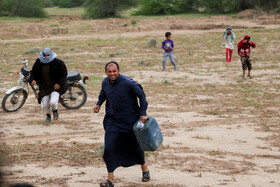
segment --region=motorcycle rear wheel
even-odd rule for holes
[[[74,84],[67,89],[66,93],[65,93],[60,97],[60,101],[61,105],[67,109],[73,110],[74,109],[78,109],[82,107],[86,102],[87,98],[87,93],[83,86]]]
[[[27,92],[23,89],[17,89],[19,90],[15,90],[9,94],[6,94],[3,99],[2,102],[2,109],[6,112],[14,112],[21,108],[24,104],[27,98]]]

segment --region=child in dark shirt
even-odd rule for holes
[[[173,57],[173,52],[174,44],[172,40],[171,39],[171,34],[170,32],[166,32],[165,34],[166,38],[167,39],[162,42],[162,49],[166,50],[165,51],[163,55],[162,68],[163,68],[162,71],[165,71],[166,60],[168,56],[171,62],[174,67],[174,70],[178,70],[177,69],[176,63]]]

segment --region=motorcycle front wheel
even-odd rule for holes
[[[2,102],[2,109],[6,112],[14,112],[21,108],[25,102],[27,98],[27,92],[23,89],[17,89],[19,90],[15,90],[9,94],[6,94],[3,99]]]
[[[61,105],[67,109],[78,109],[82,107],[86,102],[87,98],[87,93],[83,86],[74,84],[72,85],[70,85],[66,92],[60,97],[60,101]]]

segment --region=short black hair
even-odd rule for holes
[[[118,70],[119,70],[119,64],[118,63],[114,61],[112,61],[108,62],[105,66],[105,71],[107,71],[107,67],[111,64],[115,64],[116,65]]]
[[[165,35],[167,37],[173,34],[170,33],[172,32],[166,32]]]
[[[247,37],[246,40],[250,40],[250,37]]]

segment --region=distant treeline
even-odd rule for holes
[[[44,17],[45,15],[45,13],[43,9],[44,7],[44,2],[41,0],[0,0],[0,16],[13,16],[32,17]]]
[[[179,14],[193,12],[199,12],[219,14],[224,13],[234,13],[239,12],[246,9],[256,9],[269,10],[276,9],[280,10],[280,4],[279,0],[140,0],[140,9],[135,13],[141,15],[158,15],[175,14]]]
[[[61,8],[66,8],[79,7],[83,5],[84,4],[86,0],[44,0],[46,4],[47,3],[49,4],[45,6],[51,5],[49,6],[57,6]]]
[[[113,17],[118,16],[119,11],[132,7],[137,7],[137,10],[131,14],[138,15],[169,15],[176,14],[193,13],[197,12],[217,14],[234,13],[247,9],[261,9],[266,11],[275,10],[280,13],[280,0],[0,0],[0,16],[11,16],[34,17],[45,17],[44,7],[48,7],[57,6],[61,8],[85,7],[86,11],[86,16],[90,18],[100,18]]]

